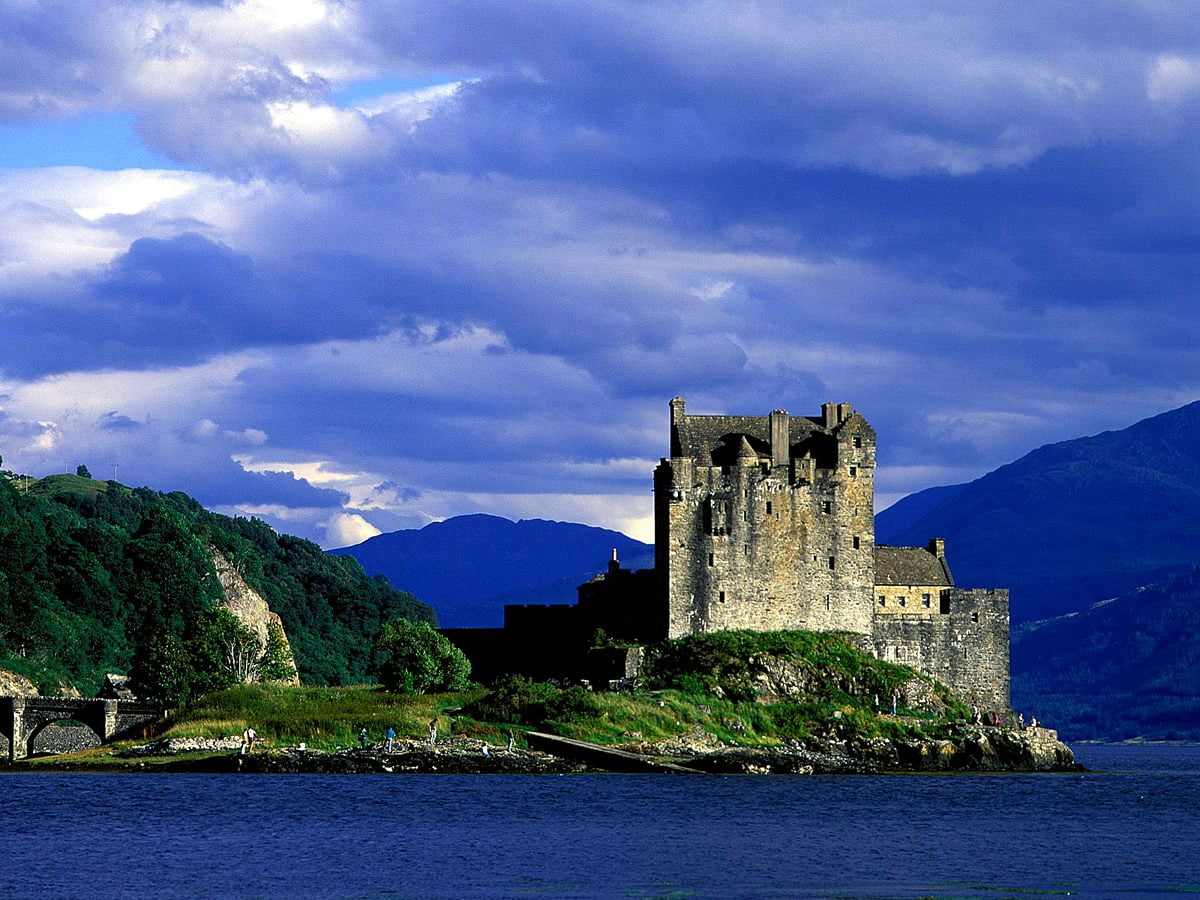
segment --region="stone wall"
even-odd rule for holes
[[[946,591],[949,613],[933,615],[896,613],[875,616],[873,636],[876,656],[881,659],[910,666],[945,683],[966,700],[987,709],[1005,711],[1009,709],[1009,631],[1008,592],[1004,590],[955,590]]]
[[[906,584],[908,585],[875,585],[875,613],[879,615],[906,614],[937,615],[941,609],[941,597],[944,587],[939,585]]]

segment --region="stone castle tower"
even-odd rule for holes
[[[671,456],[662,460],[655,473],[656,568],[669,638],[697,632],[731,629],[774,630],[778,629],[841,630],[870,634],[874,612],[874,502],[875,432],[849,404],[823,404],[821,417],[794,417],[779,409],[764,417],[687,415],[682,397],[671,401]]]
[[[934,538],[924,547],[877,547],[874,540],[875,431],[848,403],[824,403],[819,416],[798,418],[778,409],[765,416],[689,415],[682,397],[670,402],[670,451],[654,472],[655,568],[626,570],[614,556],[606,571],[580,586],[577,606],[506,605],[504,629],[449,629],[444,632],[469,653],[479,672],[525,671],[543,677],[578,677],[597,628],[622,642],[644,645],[695,633],[737,629],[852,632],[862,648],[887,661],[906,664],[953,687],[963,698],[991,709],[1006,709],[1009,702],[1009,620],[1007,591],[956,588],[942,541]],[[632,669],[614,674],[583,678],[632,678]]]
[[[1007,708],[1009,701],[1009,615],[1007,590],[958,589],[951,576],[943,540],[931,539],[927,547],[877,547],[874,540],[875,431],[848,403],[825,403],[817,417],[794,417],[779,409],[766,416],[688,415],[683,398],[671,400],[670,453],[655,470],[655,568],[652,606],[657,610],[656,634],[673,638],[693,633],[733,629],[843,631],[861,635],[864,647],[882,659],[907,664],[954,687],[962,696],[991,708]]]

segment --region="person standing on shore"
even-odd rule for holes
[[[437,733],[437,716],[430,720],[429,726],[430,744],[432,746],[436,745]]]
[[[367,743],[367,739],[368,735],[367,728],[364,726],[360,728],[359,736],[360,744],[360,749],[365,749]]]
[[[393,746],[396,733],[393,727],[388,727],[386,734],[386,752],[391,753],[393,749]]]
[[[248,754],[252,749],[257,737],[255,729],[253,727],[247,726],[243,733],[243,753]]]

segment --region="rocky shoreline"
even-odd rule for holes
[[[1070,749],[1048,728],[964,727],[953,739],[917,742],[897,742],[884,739],[849,741],[829,740],[767,748],[725,746],[710,735],[698,733],[662,742],[624,744],[620,749],[708,774],[842,774],[1028,772],[1068,772],[1081,770]],[[486,756],[479,741],[453,737],[434,746],[415,740],[398,740],[389,754],[379,745],[329,752],[291,748],[260,747],[248,754],[242,754],[240,738],[213,739],[164,739],[129,749],[121,755],[127,758],[179,757],[152,765],[155,771],[281,774],[576,774],[609,770],[558,755],[531,750],[490,747]]]
[[[777,748],[727,748],[708,750],[677,760],[682,765],[709,773],[771,774],[843,774],[1034,772],[1072,772],[1082,770],[1069,746],[1059,741],[1055,732],[1048,729],[1013,729],[1001,727],[969,728],[955,739],[903,742],[880,739],[817,742],[809,745],[793,744]]]

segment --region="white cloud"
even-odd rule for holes
[[[330,548],[345,547],[360,543],[381,533],[379,529],[373,526],[359,515],[346,513],[340,513],[331,517],[324,523],[325,535],[323,546]]]
[[[1150,100],[1161,103],[1179,103],[1188,97],[1200,93],[1200,60],[1186,58],[1175,54],[1158,56],[1146,80],[1146,94]]]

